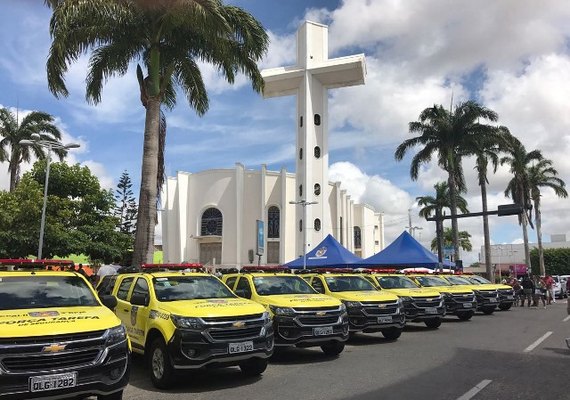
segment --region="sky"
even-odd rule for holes
[[[447,177],[433,162],[423,167],[416,182],[409,178],[410,155],[399,163],[393,159],[396,146],[411,136],[407,123],[417,120],[422,110],[435,104],[449,105],[472,99],[499,113],[499,124],[504,125],[530,150],[539,149],[552,160],[562,179],[570,183],[570,9],[564,0],[478,0],[429,0],[421,1],[387,0],[235,0],[227,2],[245,8],[265,26],[271,41],[267,56],[259,63],[262,69],[296,64],[295,32],[302,21],[309,20],[329,25],[329,58],[365,53],[367,74],[365,85],[329,90],[330,181],[340,180],[352,197],[385,213],[386,245],[406,228],[410,209],[416,238],[429,248],[436,226],[419,218],[415,197],[434,194],[433,185]],[[139,99],[135,69],[131,67],[125,76],[110,79],[103,89],[102,102],[94,107],[85,101],[85,81],[88,57],[80,58],[65,75],[70,97],[57,100],[47,89],[45,65],[50,45],[49,27],[50,12],[40,0],[3,0],[0,7],[0,105],[23,114],[36,109],[52,114],[63,133],[63,143],[78,142],[82,147],[71,151],[67,161],[88,166],[106,188],[115,189],[123,170],[128,172],[136,188],[139,184],[145,111]],[[227,84],[210,65],[202,64],[202,71],[210,97],[210,109],[204,117],[198,117],[181,96],[174,111],[167,112],[166,174],[173,177],[177,171],[197,172],[213,168],[234,168],[236,161],[258,171],[263,163],[271,170],[295,169],[295,98],[291,96],[264,100],[242,76],[232,85]],[[570,234],[570,200],[557,198],[552,191],[543,190],[543,239],[550,242],[550,234]],[[514,217],[490,217],[491,241],[495,243],[522,243],[522,232]],[[474,250],[461,255],[467,264],[478,260],[483,239],[482,220],[478,218],[459,219],[459,229],[470,232]],[[502,194],[510,177],[507,167],[502,167],[489,178],[489,209],[512,202]],[[471,158],[464,163],[468,191],[465,195],[471,212],[481,211],[481,199]],[[8,187],[7,165],[0,164],[0,190]],[[529,231],[530,241],[536,242],[536,231]]]

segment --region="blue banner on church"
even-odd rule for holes
[[[257,235],[256,233],[257,241],[257,246],[256,253],[259,257],[260,256],[264,254],[264,222],[260,220],[256,220],[256,227]]]

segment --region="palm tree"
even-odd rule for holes
[[[50,27],[52,43],[47,63],[48,87],[56,97],[69,95],[63,77],[70,63],[84,53],[91,51],[86,92],[87,101],[95,104],[100,102],[103,85],[109,77],[126,75],[130,62],[137,61],[136,73],[139,84],[141,101],[146,111],[139,205],[133,260],[134,265],[152,260],[157,203],[160,184],[163,177],[159,163],[164,150],[164,125],[161,121],[161,104],[170,109],[174,107],[178,87],[198,115],[202,115],[208,110],[209,100],[198,64],[199,61],[211,63],[217,68],[229,83],[233,83],[238,73],[243,73],[250,79],[254,90],[260,92],[263,88],[263,80],[256,64],[267,51],[268,37],[260,22],[241,8],[222,4],[221,0],[99,0],[81,1],[45,0],[53,9]]]
[[[472,246],[470,239],[471,235],[466,231],[459,231],[459,244],[462,249],[466,251],[472,251]],[[445,228],[443,235],[444,240],[443,241],[445,246],[449,246],[452,245],[453,239],[452,230],[449,228]],[[435,251],[438,245],[437,243],[438,237],[432,239],[431,246],[432,251]]]
[[[507,164],[513,177],[509,182],[505,191],[505,196],[510,197],[515,203],[520,204],[523,208],[523,212],[518,216],[519,224],[522,226],[526,265],[530,268],[530,252],[528,238],[527,226],[529,223],[532,229],[532,221],[531,200],[530,196],[529,167],[535,162],[540,162],[543,158],[542,154],[539,150],[535,150],[528,152],[523,144],[515,137],[511,135],[507,148],[507,156],[502,157],[500,160],[501,165]]]
[[[468,101],[461,104],[452,112],[446,110],[442,105],[435,105],[422,111],[418,121],[409,122],[409,131],[413,133],[419,133],[419,136],[406,140],[397,147],[395,154],[396,160],[401,161],[408,150],[419,145],[423,146],[411,160],[410,175],[413,180],[418,180],[420,166],[430,162],[433,155],[437,154],[438,165],[448,173],[448,183],[450,192],[453,241],[455,259],[459,260],[459,241],[458,232],[456,194],[465,189],[461,160],[466,153],[463,149],[475,149],[481,135],[487,133],[492,128],[487,125],[478,123],[480,119],[496,121],[498,117],[495,112],[480,105],[473,101]]]
[[[451,209],[449,187],[447,182],[441,182],[434,185],[435,192],[435,196],[420,196],[415,198],[419,206],[423,206],[419,212],[419,216],[427,219],[433,215],[436,215],[436,235],[437,241],[436,246],[439,262],[443,262],[443,237],[444,233],[443,226],[443,220],[440,218],[445,215],[445,209]],[[457,195],[456,203],[458,208],[463,213],[468,213],[467,202],[461,195]]]
[[[483,215],[484,244],[486,271],[488,277],[493,275],[491,260],[491,248],[489,226],[488,215],[486,214],[488,210],[487,197],[488,171],[489,165],[492,169],[493,173],[496,173],[499,163],[499,154],[506,149],[507,144],[510,137],[510,133],[506,127],[499,127],[490,131],[482,137],[475,149],[470,149],[476,158],[476,164],[475,168],[477,171],[478,182],[481,192],[482,209]]]
[[[27,114],[20,122],[18,115],[13,113],[6,108],[0,108],[0,146],[0,161],[8,161],[8,170],[10,174],[10,184],[9,188],[10,192],[14,191],[20,179],[20,164],[23,162],[30,162],[32,154],[37,158],[43,159],[47,156],[43,147],[35,144],[22,144],[22,140],[34,141],[33,134],[38,134],[41,141],[49,141],[57,143],[61,141],[61,133],[57,127],[53,124],[54,119],[51,115],[44,112],[34,111]],[[67,152],[64,148],[54,148],[53,150],[62,162]]]
[[[567,198],[569,194],[565,188],[565,182],[561,179],[557,177],[558,173],[552,166],[552,160],[542,159],[528,169],[528,175],[530,192],[530,196],[533,202],[538,246],[540,272],[541,276],[545,276],[544,252],[542,242],[540,199],[541,197],[541,187],[548,187],[554,190],[555,193],[558,197]]]

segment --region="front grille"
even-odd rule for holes
[[[496,291],[479,291],[480,295],[484,297],[488,297],[490,298],[498,296]]]
[[[201,319],[207,323],[215,323],[232,322],[250,320],[254,319],[258,319],[262,317],[262,314],[254,314],[250,315],[233,316],[221,317],[204,317]]]
[[[12,356],[6,357],[2,360],[2,364],[5,369],[10,372],[39,371],[62,369],[70,367],[78,367],[88,365],[92,363],[99,357],[100,349],[88,349],[90,350],[75,351],[58,354],[47,354],[35,356]]]
[[[301,324],[306,325],[328,325],[337,323],[339,318],[338,316],[321,316],[323,317],[315,316],[300,316],[298,319]]]
[[[364,307],[364,312],[369,315],[387,315],[394,314],[396,313],[398,308],[397,305],[393,305],[395,306],[389,306],[384,308],[374,307]]]
[[[337,306],[325,306],[327,307],[311,308],[293,308],[296,312],[307,313],[315,313],[325,311],[339,311],[339,307]]]
[[[499,289],[499,294],[503,296],[510,296],[514,295],[514,291],[511,289]]]
[[[27,345],[51,343],[76,342],[82,340],[96,339],[101,337],[105,333],[105,329],[100,331],[87,332],[70,334],[59,335],[41,336],[17,338],[0,338],[0,345]]]
[[[431,298],[414,298],[414,305],[421,308],[434,307],[439,307],[440,305],[440,299],[437,297],[433,297]]]
[[[223,330],[213,329],[209,331],[210,336],[215,340],[223,341],[230,340],[238,340],[252,338],[260,336],[261,327],[254,327],[239,329],[231,329]]]
[[[453,300],[460,303],[469,302],[473,302],[474,300],[474,296],[470,294],[466,295],[460,294],[453,294],[452,296]]]

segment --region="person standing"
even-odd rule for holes
[[[554,286],[555,282],[551,275],[547,275],[544,280],[546,287],[547,294],[548,304],[555,303],[556,303],[556,300],[554,290]]]
[[[546,285],[543,277],[535,276],[534,279],[535,290],[534,293],[535,293],[534,300],[534,306],[538,307],[539,306],[539,302],[542,302],[543,307],[546,309]]]
[[[528,301],[527,306],[530,307],[535,287],[533,282],[528,275],[525,275],[522,280],[521,285],[523,289],[523,296],[521,300],[521,307],[524,307],[525,299]]]
[[[104,276],[117,274],[117,270],[113,265],[103,264],[105,265],[101,265],[101,266],[97,272],[97,283],[102,280]]]

